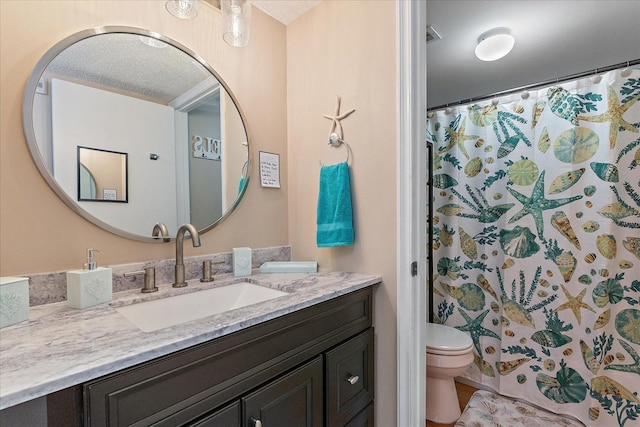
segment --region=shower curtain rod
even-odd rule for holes
[[[640,59],[629,61],[605,67],[592,69],[592,70],[570,75],[564,77],[552,79],[528,85],[476,97],[465,99],[452,103],[448,103],[426,109],[428,113],[437,110],[449,107],[461,105],[478,101],[511,94],[519,92],[542,87],[555,83],[565,82],[571,80],[596,74],[602,72],[606,72],[623,67],[628,67],[640,64]]]

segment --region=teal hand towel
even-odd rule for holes
[[[238,194],[239,196],[242,192],[243,188],[245,184],[245,178],[246,177],[242,176],[239,182],[238,190]]]
[[[347,246],[353,244],[354,236],[349,169],[347,162],[322,167],[320,171],[320,178],[317,211],[317,231],[316,238],[318,247]]]

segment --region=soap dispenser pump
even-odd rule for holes
[[[92,248],[88,248],[90,249],[87,249],[87,261],[83,266],[83,270],[95,270],[97,266],[97,264],[94,259],[94,252],[98,252],[98,251]]]
[[[106,302],[111,301],[112,297],[112,268],[98,267],[95,258],[95,252],[99,251],[90,247],[87,251],[87,261],[83,266],[83,270],[76,270],[67,272],[67,301],[69,306],[77,309],[81,309]]]

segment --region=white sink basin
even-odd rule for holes
[[[246,282],[242,282],[205,290],[133,304],[116,308],[115,310],[144,332],[150,332],[182,323],[199,319],[216,314],[283,296],[288,294],[284,292]]]

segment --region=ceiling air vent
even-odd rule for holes
[[[428,43],[438,40],[442,38],[438,32],[431,26],[427,26],[426,41]]]

